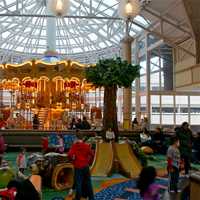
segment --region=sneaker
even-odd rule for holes
[[[175,193],[175,190],[169,190],[169,193]]]
[[[73,194],[73,189],[69,189],[68,196],[72,196]]]

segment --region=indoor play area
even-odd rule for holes
[[[200,58],[200,0],[194,0],[7,0],[0,0],[0,200],[198,200],[200,196]]]

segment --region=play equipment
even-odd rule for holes
[[[53,188],[57,190],[64,190],[72,187],[74,178],[73,179],[74,173],[74,169],[72,164],[68,162],[67,156],[65,154],[53,153],[49,153],[44,155],[44,165],[43,176],[42,174],[44,184]]]
[[[91,172],[92,176],[106,176],[111,175],[112,171],[116,171],[116,162],[119,166],[121,172],[127,176],[127,177],[134,178],[138,176],[142,168],[141,164],[140,163],[134,154],[129,144],[125,143],[123,144],[113,143],[115,144],[109,143],[98,143],[97,141],[96,147],[96,151],[94,160],[93,164],[91,168]],[[114,160],[116,161],[114,166]]]
[[[57,190],[64,190],[70,188],[72,188],[74,180],[74,169],[72,164],[68,162],[68,159],[66,154],[61,154],[52,152],[44,155],[36,153],[32,154],[28,159],[28,165],[31,169],[32,167],[30,166],[36,165],[38,169],[39,173],[42,177],[43,186],[44,185],[53,188]]]
[[[92,176],[108,176],[111,172],[113,164],[114,155],[113,148],[111,143],[98,143],[100,142],[96,143],[96,150],[94,160],[91,168],[91,172]]]
[[[51,180],[51,185],[54,189],[59,190],[63,190],[67,188],[72,188],[73,186],[74,178],[73,176],[74,172],[74,168],[72,164],[68,163],[63,163],[58,165],[54,168]]]
[[[125,175],[131,178],[134,178],[138,176],[139,175],[142,168],[141,164],[136,157],[133,152],[129,144],[125,143],[121,144],[115,143],[114,146],[115,151],[116,155],[117,158],[122,171]]]
[[[195,200],[199,198],[200,194],[200,189],[199,191],[200,185],[200,173],[198,172],[194,173],[193,173],[190,178],[190,198],[191,200]]]
[[[5,188],[7,186],[8,182],[14,178],[15,174],[13,170],[9,166],[7,167],[1,167],[0,170],[0,188]]]
[[[153,154],[154,153],[152,148],[151,148],[148,146],[142,146],[141,149],[145,154]]]

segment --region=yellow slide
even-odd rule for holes
[[[130,178],[134,178],[138,176],[139,175],[142,168],[142,167],[140,163],[134,154],[129,144],[126,143],[122,144],[115,143],[114,146],[117,158],[122,169]]]
[[[114,156],[112,144],[110,143],[97,143],[96,146],[96,150],[95,154],[94,161],[91,167],[91,175],[94,176],[101,176],[105,177],[109,175],[110,174],[112,169]]]

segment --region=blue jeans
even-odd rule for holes
[[[176,193],[178,191],[178,187],[179,177],[179,169],[175,167],[173,167],[173,171],[171,172],[169,172],[169,190],[174,190]]]
[[[75,169],[75,187],[76,193],[75,200],[80,200],[81,198],[82,197],[87,198],[88,196],[89,200],[94,200],[94,196],[93,191],[91,180],[90,171],[89,167],[85,167],[80,169],[76,168]]]

